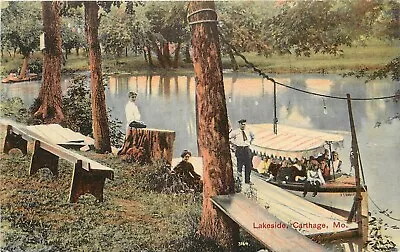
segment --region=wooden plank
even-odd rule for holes
[[[357,228],[357,224],[353,223],[347,223],[345,218],[332,212],[318,206],[304,199],[282,189],[274,185],[268,183],[262,180],[256,175],[252,175],[251,180],[254,184],[253,186],[257,192],[257,200],[261,203],[267,205],[269,213],[275,216],[285,223],[300,223],[325,224],[325,228],[317,229],[319,228],[310,227],[299,229],[300,233],[309,237],[328,237],[334,234],[345,236],[354,233],[353,231]],[[335,226],[334,223],[345,223],[344,227],[340,226],[340,227]]]
[[[58,124],[50,124],[49,127],[57,133],[65,138],[67,142],[84,142],[84,136],[78,133],[71,130],[72,129],[65,128]]]
[[[57,144],[61,142],[66,142],[67,140],[67,139],[57,134],[46,125],[37,125],[33,126],[27,126],[26,128],[30,131],[35,133],[44,139],[51,143]]]
[[[327,251],[320,245],[315,243],[275,217],[255,202],[247,198],[242,194],[235,194],[231,195],[223,195],[215,196],[211,198],[212,203],[253,236],[265,245],[269,250],[274,251]]]

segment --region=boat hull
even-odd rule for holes
[[[346,177],[346,178],[336,181],[329,182],[326,184],[320,187],[316,196],[313,196],[313,192],[308,192],[305,197],[303,195],[304,187],[304,183],[294,183],[286,182],[268,181],[265,179],[267,182],[286,190],[291,193],[296,195],[300,197],[304,197],[307,200],[323,207],[343,216],[347,217],[349,214],[353,205],[354,199],[356,195],[356,186],[348,181],[355,178],[351,177]],[[367,188],[363,186],[362,191],[362,215],[368,217],[368,201]]]

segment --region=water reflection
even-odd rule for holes
[[[151,128],[167,129],[176,131],[176,139],[174,149],[174,157],[178,156],[182,149],[191,149],[195,156],[197,151],[195,104],[195,82],[193,76],[127,76],[111,77],[106,92],[106,98],[107,106],[111,108],[113,116],[126,123],[124,108],[128,98],[128,91],[134,91],[138,93],[137,102],[142,115],[142,119]],[[383,121],[399,112],[400,104],[390,101],[378,100],[376,101],[353,101],[352,103],[361,155],[367,183],[370,189],[369,194],[382,209],[389,209],[393,211],[393,216],[400,216],[398,190],[397,184],[400,179],[400,174],[397,161],[394,157],[398,156],[400,143],[400,121],[394,121],[390,124],[383,124],[378,128],[374,127],[377,121]],[[349,132],[349,124],[346,100],[325,99],[327,114],[324,114],[324,102],[320,97],[302,93],[283,87],[277,86],[277,110],[279,123],[293,126],[316,129],[345,132]],[[224,74],[224,81],[228,113],[232,126],[237,127],[236,122],[242,118],[246,118],[249,123],[272,123],[274,106],[273,97],[273,86],[270,81],[264,80],[253,74]],[[393,82],[385,80],[379,80],[367,85],[361,80],[353,78],[343,78],[337,75],[303,75],[282,75],[272,76],[279,82],[312,92],[344,97],[346,93],[350,93],[353,97],[369,97],[390,95],[400,88],[399,82]],[[27,82],[7,85],[3,85],[1,92],[6,97],[20,96],[26,104],[31,104],[39,91],[39,82]],[[338,151],[344,162],[344,167],[349,167],[350,134],[346,133],[344,149]],[[400,231],[389,230],[398,245],[400,242]],[[62,82],[64,92],[69,83],[67,79]],[[370,203],[371,212],[377,209]]]

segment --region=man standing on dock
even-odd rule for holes
[[[250,132],[245,129],[246,125],[246,119],[242,119],[238,121],[239,125],[238,129],[232,131],[229,135],[230,141],[234,144],[236,148],[235,155],[237,159],[237,172],[240,179],[242,175],[242,167],[245,166],[245,183],[250,185],[250,177],[252,166],[252,155],[251,151],[249,147],[254,139],[254,133]]]

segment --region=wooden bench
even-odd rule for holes
[[[304,236],[271,214],[254,201],[239,193],[240,194],[224,195],[219,195],[211,198],[212,203],[220,210],[265,246],[270,251],[306,251],[310,252],[315,251],[326,251],[322,246],[314,242],[310,239]]]
[[[29,174],[33,175],[41,168],[47,167],[55,176],[58,176],[58,169],[59,157],[73,163],[74,167],[70,191],[69,200],[71,202],[77,202],[80,196],[86,193],[89,193],[96,197],[97,201],[103,202],[103,191],[106,178],[113,180],[114,176],[114,170],[72,151],[66,149],[60,146],[50,143],[45,139],[34,132],[31,131],[25,126],[9,120],[0,119],[0,123],[7,126],[7,133],[4,142],[3,152],[7,154],[11,149],[16,148],[20,149],[23,154],[27,155],[27,145],[28,141],[32,141],[34,145],[33,152],[30,165]]]

